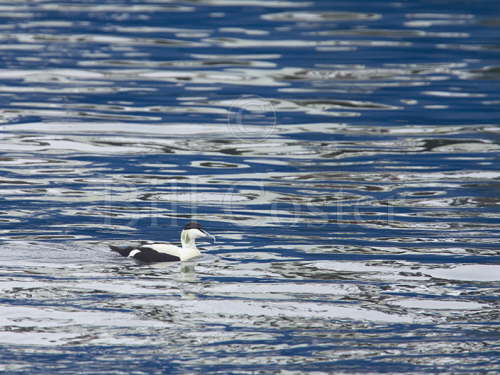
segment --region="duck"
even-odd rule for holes
[[[189,222],[184,226],[180,236],[181,242],[181,247],[168,243],[143,242],[136,246],[123,246],[109,245],[110,249],[122,256],[132,258],[141,262],[181,262],[190,260],[201,255],[201,253],[197,247],[195,242],[197,238],[206,237],[212,237],[215,241],[215,237],[203,229],[201,225],[196,222]]]

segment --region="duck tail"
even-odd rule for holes
[[[116,252],[125,257],[128,257],[131,251],[135,249],[135,247],[133,246],[123,246],[109,245],[110,249],[115,252]]]

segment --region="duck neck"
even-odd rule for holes
[[[196,249],[197,247],[196,248],[195,240],[190,237],[187,231],[182,231],[181,236],[181,244],[183,249]]]
[[[181,260],[187,260],[193,257],[200,255],[200,254],[199,250],[198,250],[194,239],[190,238],[190,237],[187,232],[183,231],[181,234],[181,241],[182,249]]]

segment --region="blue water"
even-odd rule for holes
[[[500,371],[499,300],[499,229],[500,7],[497,1],[454,2],[450,1],[349,2],[321,1],[207,0],[182,2],[141,0],[133,1],[72,1],[0,2],[0,370],[8,374],[424,374],[493,374]],[[144,240],[177,242],[180,228],[189,220],[199,221],[218,241],[202,243],[203,257],[183,264],[139,264],[110,252],[108,245]]]

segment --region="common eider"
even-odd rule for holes
[[[112,251],[114,251],[125,257],[129,257],[144,262],[163,262],[186,261],[201,255],[196,245],[195,240],[201,237],[214,237],[204,230],[201,225],[195,222],[190,222],[186,224],[181,232],[181,247],[167,243],[144,243],[137,246],[121,246],[109,245]]]

